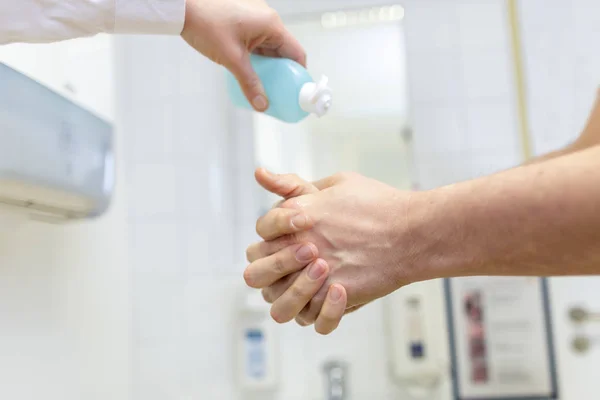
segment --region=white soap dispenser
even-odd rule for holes
[[[237,319],[238,325],[236,334],[237,350],[237,372],[242,398],[247,399],[268,399],[276,394],[278,383],[278,370],[277,365],[278,347],[275,334],[276,324],[270,319],[270,305],[266,303],[259,290],[245,289],[240,297],[238,318]]]

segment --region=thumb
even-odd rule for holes
[[[242,57],[235,58],[235,62],[228,66],[229,69],[236,78],[245,96],[256,111],[262,112],[267,110],[269,106],[268,100],[265,93],[264,88],[250,61],[250,54],[243,48],[244,53]]]
[[[256,181],[265,189],[286,199],[314,193],[320,191],[314,185],[309,182],[302,179],[295,174],[275,175],[262,168],[256,170],[255,175]]]

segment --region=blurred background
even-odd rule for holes
[[[578,135],[593,104],[600,81],[600,4],[595,0],[404,0],[397,3],[374,0],[270,0],[309,54],[309,70],[313,76],[328,75],[336,97],[331,114],[321,119],[310,118],[297,125],[282,124],[270,118],[234,109],[227,96],[225,72],[191,50],[179,37],[102,36],[42,46],[7,46],[0,48],[0,60],[73,99],[114,124],[118,139],[118,191],[109,214],[98,221],[64,227],[30,225],[0,232],[0,398],[27,399],[235,400],[240,399],[322,400],[475,399],[456,390],[453,334],[459,316],[447,314],[449,294],[440,280],[402,290],[347,317],[338,330],[327,338],[293,324],[279,326],[261,319],[269,313],[250,300],[242,279],[246,246],[255,241],[254,222],[274,200],[258,188],[252,177],[256,165],[313,179],[341,171],[355,171],[407,190],[424,190],[496,172],[567,144]],[[600,278],[561,278],[548,280],[548,300],[529,317],[551,323],[546,363],[533,366],[543,372],[555,370],[559,399],[592,400],[600,391],[600,328],[573,310],[588,316],[600,311]],[[244,379],[248,351],[243,325],[256,320],[268,334],[255,352],[268,354],[268,379],[258,384]],[[417,336],[425,341],[428,362],[400,354]],[[484,398],[513,399],[499,392]],[[426,328],[408,329],[417,320]]]

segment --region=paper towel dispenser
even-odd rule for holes
[[[54,220],[67,220],[96,217],[103,214],[108,208],[114,190],[115,178],[113,149],[114,141],[114,128],[111,124],[79,105],[4,64],[0,63],[0,208],[12,207],[16,211],[24,211],[33,217],[50,217]]]

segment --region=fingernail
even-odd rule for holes
[[[335,302],[339,301],[342,296],[342,289],[337,286],[333,286],[330,290],[329,296],[332,301]]]
[[[298,249],[296,253],[296,260],[302,263],[307,263],[311,261],[315,258],[315,253],[312,246],[308,245],[304,245]]]
[[[297,229],[301,229],[305,228],[308,224],[308,219],[305,214],[299,214],[295,216],[294,216],[291,221],[292,227],[296,228]]]
[[[254,107],[258,110],[263,111],[267,109],[267,105],[268,105],[266,97],[262,95],[258,95],[253,99],[252,103]]]
[[[310,268],[308,272],[308,275],[310,279],[315,280],[319,279],[325,273],[326,269],[322,262],[316,262]]]

